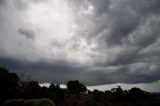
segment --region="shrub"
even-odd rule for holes
[[[55,106],[54,102],[48,99],[47,99],[43,98],[45,99],[41,99],[39,102],[38,106]]]
[[[54,102],[48,99],[44,99],[46,98],[42,99],[34,99],[26,100],[20,99],[8,100],[2,104],[4,105],[2,106],[55,106],[55,104],[53,103]]]
[[[25,102],[25,100],[21,99],[11,99],[13,100],[8,100],[3,103],[3,106],[24,106]]]

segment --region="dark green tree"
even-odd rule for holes
[[[80,93],[88,91],[87,90],[86,86],[82,84],[77,80],[73,80],[75,81],[68,81],[67,85],[67,89],[72,92],[75,93]]]
[[[60,87],[57,83],[57,85],[51,84],[49,87],[49,91],[52,96],[50,96],[50,100],[51,99],[57,104],[59,104],[64,101],[64,92]]]
[[[26,81],[28,82],[23,82],[21,89],[21,97],[24,98],[28,99],[41,98],[42,96],[42,92],[41,94],[42,89],[39,85],[39,83],[35,81]]]
[[[7,99],[18,98],[18,94],[20,83],[20,78],[14,73],[9,72],[8,69],[4,68],[0,68],[0,102]]]
[[[133,87],[135,88],[130,89],[129,92],[129,96],[131,100],[137,100],[141,99],[145,96],[145,92],[139,88]]]

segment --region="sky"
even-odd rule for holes
[[[155,83],[159,84],[160,76],[160,5],[160,0],[0,0],[0,66],[5,67],[14,72],[19,74],[22,78],[26,78],[42,82],[58,83],[63,84],[70,80],[78,80],[86,85],[91,85],[91,86],[117,83],[134,84],[147,83],[145,84]]]

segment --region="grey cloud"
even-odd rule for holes
[[[0,0],[0,6],[5,7],[3,8],[8,8],[8,6],[13,7],[14,7],[18,10],[23,10],[27,8],[28,4],[28,2],[24,0],[11,0],[13,1],[7,0]]]
[[[159,51],[160,53],[160,47],[159,46],[160,42],[158,41],[149,46],[141,50],[138,54],[137,60],[139,61],[143,61],[151,63],[159,63],[160,56]]]
[[[28,6],[28,2],[24,0],[14,0],[13,3],[14,6],[19,10],[25,10]]]
[[[94,36],[92,35],[98,36],[96,35],[101,35],[102,32],[106,30],[109,30],[109,33],[103,33],[103,35],[106,40],[107,45],[115,44],[120,45],[118,44],[123,44],[127,37],[132,33],[137,30],[137,29],[147,17],[149,17],[154,14],[158,14],[157,12],[159,8],[158,8],[157,4],[158,6],[159,1],[155,0],[151,1],[147,0],[138,1],[140,0],[132,1],[129,0],[125,1],[119,1],[107,0],[93,1],[91,0],[94,5],[95,9],[95,11],[99,11],[104,10],[104,12],[100,12],[94,13],[98,16],[94,17],[93,22],[97,27],[94,28],[94,26],[93,26],[94,30],[88,35]],[[97,21],[100,20],[102,21]],[[85,31],[84,34],[86,33]],[[103,6],[104,5],[106,6]],[[111,8],[108,8],[109,7]]]
[[[89,0],[84,1],[74,0],[69,0],[68,3],[69,6],[72,6],[77,10],[81,9],[82,7],[85,8],[86,8],[89,2]]]
[[[107,20],[102,24],[104,24],[104,28],[102,28],[98,26],[96,30],[98,31],[96,32],[102,33],[101,29],[105,30],[109,30],[109,33],[103,33],[103,36],[100,36],[98,40],[103,41],[104,41],[105,38],[106,46],[102,45],[102,42],[98,43],[101,48],[107,49],[107,47],[108,46],[112,48],[119,46],[119,48],[124,48],[125,46],[124,52],[120,52],[116,54],[119,54],[114,56],[112,62],[108,62],[107,58],[103,66],[112,65],[116,66],[123,65],[127,65],[132,64],[138,62],[147,62],[155,64],[156,63],[154,62],[159,63],[158,57],[159,58],[157,47],[152,46],[154,47],[156,51],[148,50],[148,52],[143,53],[139,54],[141,51],[157,42],[158,42],[159,38],[159,16],[159,7],[157,7],[157,4],[159,4],[159,0],[147,1],[132,1],[129,0],[125,1],[121,1],[113,8],[115,9],[111,9],[105,13],[103,13],[103,16],[106,14],[107,17],[107,15],[111,18],[107,19],[109,18],[104,19],[103,17],[101,19]],[[158,70],[157,73],[152,75],[130,75],[126,74],[126,76],[131,78],[126,79],[130,82],[130,83],[139,82],[147,82],[157,80],[160,78]],[[148,71],[150,69],[146,68],[145,67],[144,73]],[[130,71],[130,69],[126,68],[128,69],[123,69],[125,70]],[[107,24],[110,24],[109,27],[106,27]],[[135,79],[133,78],[138,78],[139,76],[139,79]],[[123,72],[119,70],[118,72]],[[113,4],[114,6],[114,1]],[[96,4],[95,7],[96,9]],[[131,48],[136,48],[134,49]]]
[[[6,0],[0,0],[0,5],[3,6],[4,5]]]
[[[52,46],[50,47],[55,47],[60,48],[64,47],[64,43],[66,42],[61,42],[56,40],[52,40],[54,41],[51,41],[50,45]]]
[[[33,3],[37,3],[44,2],[44,3],[49,1],[47,0],[10,0],[12,1],[8,0],[0,0],[0,6],[7,7],[8,6],[12,6],[16,8],[16,9],[20,11],[23,10],[27,9],[29,4]]]
[[[35,32],[32,30],[30,29],[20,28],[17,30],[20,35],[22,35],[28,39],[34,40],[35,36]]]
[[[151,65],[147,66],[141,67],[134,70],[136,72],[134,72],[130,69],[134,69],[135,67],[135,65],[130,65],[122,66],[116,69],[108,68],[109,67],[104,68],[100,67],[98,68],[92,67],[76,67],[76,68],[70,64],[63,62],[52,62],[54,63],[41,62],[43,61],[35,63],[25,62],[13,59],[5,58],[0,58],[0,62],[1,66],[6,66],[11,70],[18,73],[19,75],[23,75],[30,76],[31,80],[36,80],[40,82],[45,82],[60,83],[67,84],[65,83],[69,80],[75,80],[75,79],[79,80],[85,84],[88,85],[99,85],[107,83],[115,83],[119,82],[124,83],[148,83],[153,82],[157,80],[159,80],[159,75],[158,68],[154,68],[154,67],[148,70],[149,66]],[[146,71],[147,69],[148,71],[148,73],[146,73]]]
[[[159,17],[157,17],[158,11],[156,10],[160,9],[155,5],[159,3],[160,2],[156,0],[150,1],[142,0],[144,1],[132,1],[128,0],[126,1],[119,1],[119,4],[116,2],[111,1],[114,8],[110,8],[110,10],[103,13],[109,16],[109,19],[105,19],[103,17],[100,19],[104,19],[103,24],[100,24],[104,26],[103,27],[99,27],[99,25],[95,30],[101,34],[103,30],[107,30],[110,32],[108,33],[103,33],[103,35],[99,37],[100,41],[99,46],[102,46],[102,48],[108,48],[102,45],[102,40],[103,42],[105,38],[106,45],[114,48],[117,44],[120,48],[126,46],[125,48],[126,48],[124,52],[120,53],[120,55],[116,58],[115,58],[113,63],[111,64],[124,64],[124,62],[128,64],[136,62],[136,58],[139,58],[138,53],[139,52],[144,48],[156,42],[159,38],[159,29],[158,31],[159,25]],[[134,51],[130,52],[130,47],[134,47],[137,48],[134,53]],[[155,15],[156,18],[152,20],[148,20],[148,18],[152,18]],[[140,27],[144,24],[144,29]],[[147,23],[151,23],[149,25],[145,24]],[[96,35],[100,35],[97,32]],[[131,34],[135,33],[133,36]],[[114,3],[116,4],[114,7]],[[108,26],[110,27],[106,27],[106,25]],[[103,8],[103,7],[104,6],[100,7]],[[95,7],[96,9],[96,4]],[[147,21],[152,21],[150,22]],[[97,24],[96,22],[95,25]]]
[[[151,1],[147,0],[137,1],[132,1],[128,0],[128,1],[121,4],[121,6],[116,6],[118,7],[114,10],[112,11],[111,9],[111,17],[113,17],[113,19],[111,21],[114,23],[111,26],[111,32],[109,36],[109,37],[105,38],[108,40],[106,40],[107,44],[113,43],[114,44],[118,43],[119,44],[118,42],[124,43],[126,42],[123,42],[127,37],[128,36],[135,31],[137,31],[139,27],[143,22],[145,20],[149,17],[152,17],[153,14],[157,14],[157,11],[160,9],[155,5],[159,4],[159,1],[155,0]],[[153,22],[154,23],[151,23],[150,27],[152,31],[153,32],[149,34],[154,37],[150,37],[149,40],[145,40],[141,42],[142,44],[146,45],[150,42],[154,42],[155,38],[157,38],[157,33],[159,33],[157,29],[159,27],[156,27],[152,28],[152,27],[157,25],[158,24]],[[136,7],[141,9],[137,10],[135,10],[137,9],[132,7]],[[136,35],[139,36],[146,36],[144,35]],[[146,10],[146,13],[142,13],[145,12]],[[154,25],[155,23],[156,25]]]
[[[20,37],[16,35],[12,36],[10,35],[15,28],[11,28],[11,25],[7,27],[3,27],[1,23],[0,37],[4,37],[2,38],[5,39],[5,45],[0,47],[0,55],[4,57],[0,57],[0,65],[8,68],[17,73],[32,76],[32,79],[42,82],[66,83],[69,80],[77,79],[85,84],[90,85],[97,85],[101,84],[122,82],[123,83],[148,83],[160,80],[160,54],[159,56],[160,50],[160,30],[159,32],[160,24],[160,0],[92,0],[69,0],[68,3],[75,19],[75,23],[78,25],[78,31],[73,33],[77,36],[75,36],[69,41],[64,42],[62,41],[58,41],[55,39],[51,39],[48,49],[44,49],[40,50],[35,53],[39,52],[45,55],[43,51],[48,51],[50,55],[49,48],[56,47],[56,49],[53,49],[54,55],[62,58],[58,61],[55,59],[49,59],[46,55],[47,59],[35,59],[38,61],[27,61],[28,59],[23,60],[21,59],[17,60],[15,55],[7,55],[6,51],[11,48],[15,48],[18,47],[19,51],[24,50],[23,46],[16,46],[12,47],[8,48],[6,41],[10,42],[11,45],[17,43],[18,40],[13,41],[14,37]],[[57,55],[56,50],[67,49],[70,47],[71,52],[78,52],[75,56],[79,56],[79,54],[84,51],[78,49],[81,45],[80,40],[83,39],[86,41],[86,45],[95,44],[96,46],[90,49],[84,50],[94,63],[91,65],[78,63],[78,65],[73,62],[69,62],[62,57],[61,55]],[[36,31],[31,29],[33,28],[28,25],[21,28],[22,24],[16,24],[16,29],[18,27],[16,34],[21,35],[20,40],[24,37],[31,40],[35,43],[34,39],[38,37]],[[22,0],[15,0],[12,2],[17,9],[13,11],[22,10],[27,7],[30,3],[44,3],[48,1],[42,0],[31,0],[30,2]],[[89,15],[85,14],[80,14],[80,12],[84,12],[80,9],[87,9],[89,4],[94,6],[93,14]],[[4,8],[10,8],[5,0],[0,0],[0,6],[7,6]],[[8,22],[6,17],[11,15],[6,13],[4,19],[0,18],[0,22],[2,22],[4,26],[6,22]],[[27,52],[27,51],[30,46],[25,46],[26,54],[20,53],[22,57],[27,54],[34,54],[33,52]],[[10,32],[4,34],[2,28]],[[32,57],[40,58],[36,55],[32,55]],[[16,14],[17,17],[20,17],[19,14]],[[48,46],[47,44],[44,43],[45,47]],[[10,17],[11,22],[14,21]],[[4,15],[5,11],[0,16]],[[22,19],[23,22],[27,19]],[[65,48],[66,43],[68,48]],[[0,10],[1,14],[3,10]],[[42,38],[45,35],[41,35]],[[12,18],[15,20],[17,18]],[[4,35],[9,35],[7,37]],[[44,45],[42,43],[40,46]],[[66,57],[67,59],[71,57]],[[52,58],[52,54],[50,58]],[[19,48],[22,47],[23,49]]]
[[[42,61],[34,63],[21,61],[19,60],[7,58],[0,58],[0,63],[2,67],[8,67],[10,70],[15,72],[19,74],[20,75],[25,74],[23,75],[30,76],[31,78],[31,80],[36,80],[40,82],[46,82],[61,83],[65,83],[70,80],[74,80],[77,79],[84,82],[83,76],[85,75],[84,69],[86,68],[84,67],[75,68],[75,67],[71,65],[73,64],[69,64],[63,61],[53,62],[54,63],[49,63]],[[91,81],[90,84],[92,83]]]
[[[48,0],[31,0],[31,1],[36,3],[43,2],[48,2]]]
[[[115,60],[109,65],[119,65],[130,64],[135,62],[134,58],[136,57],[138,50],[137,48],[129,47],[127,48],[129,49],[127,49],[123,52],[118,55],[117,58],[113,59]]]
[[[159,12],[160,6],[159,8],[160,1],[156,0],[151,0],[153,1],[149,0],[144,0],[138,1],[140,0],[136,0],[132,1],[129,1],[129,3],[130,3],[132,7],[137,13],[145,15],[152,14],[159,14]]]
[[[106,37],[106,42],[108,45],[113,44],[119,44],[123,43],[123,39],[124,39],[131,33],[135,30],[136,30],[136,28],[139,24],[139,18],[133,14],[130,14],[130,11],[126,11],[126,9],[119,12],[119,11],[112,16],[110,17],[114,17],[112,19],[113,22],[111,22],[111,26],[109,36]]]
[[[147,46],[152,44],[158,41],[159,37],[160,37],[159,33],[160,33],[159,31],[160,23],[159,17],[153,17],[152,19],[152,16],[150,20],[146,20],[146,22],[147,24],[140,26],[140,27],[137,31],[136,30],[134,35],[133,33],[133,40],[134,38],[133,44],[144,47],[148,47]]]
[[[159,80],[159,74],[160,76],[159,69],[154,69],[152,70],[148,68],[150,67],[145,67],[147,66],[141,68],[141,71],[139,68],[135,69],[136,71],[137,72],[129,73],[132,71],[131,68],[135,68],[136,67],[131,65],[125,65],[120,67],[114,71],[110,71],[109,67],[108,69],[107,67],[104,71],[96,69],[92,69],[92,72],[87,71],[87,72],[84,74],[88,76],[87,80],[83,82],[87,82],[89,83],[87,84],[94,85],[99,85],[107,83],[136,83],[149,83]],[[92,83],[89,82],[90,80]]]
[[[93,5],[93,6],[97,7],[95,9],[95,13],[98,18],[100,14],[100,16],[107,13],[109,9],[109,7],[111,4],[111,0],[98,0],[100,1],[94,0],[89,0]]]

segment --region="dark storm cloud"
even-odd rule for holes
[[[115,21],[113,18],[113,27],[111,27],[111,33],[107,39],[106,43],[110,42],[114,44],[118,43],[116,42],[126,43],[125,40],[129,35],[137,31],[139,27],[140,26],[148,21],[147,18],[152,18],[152,15],[156,15],[155,16],[159,14],[157,11],[159,11],[159,9],[156,4],[159,4],[159,1],[155,0],[152,1],[146,0],[142,1],[137,1],[131,2],[133,1],[129,1],[125,3],[120,6],[119,10],[116,10],[116,13],[112,16],[116,17]],[[157,19],[153,20],[150,21],[152,21],[149,27],[150,27],[151,32],[148,36],[144,35],[140,34],[142,33],[136,33],[140,35],[138,35],[134,36],[144,36],[145,38],[141,37],[144,39],[142,41],[141,38],[139,39],[136,40],[141,40],[139,43],[141,44],[139,45],[146,46],[150,44],[150,43],[154,43],[157,38],[159,31],[157,30],[159,26],[159,19],[158,21],[154,21]],[[136,7],[141,9],[137,10],[135,8]],[[146,19],[146,22],[143,21],[145,21]],[[139,46],[138,44],[137,46]]]
[[[154,73],[150,74],[146,74],[146,69],[148,70],[148,66],[137,68],[142,70],[141,71],[139,75],[137,72],[129,73],[128,72],[130,69],[131,71],[130,67],[123,66],[116,69],[109,68],[103,69],[100,66],[99,68],[83,67],[76,68],[70,64],[64,62],[58,61],[60,62],[47,63],[42,61],[40,62],[35,63],[29,62],[24,62],[19,60],[6,58],[0,58],[0,61],[1,67],[7,67],[12,71],[16,72],[20,75],[26,75],[22,77],[28,77],[33,80],[37,80],[41,82],[45,82],[60,83],[66,84],[67,81],[72,80],[79,80],[85,84],[90,85],[98,85],[108,83],[115,83],[119,82],[124,83],[122,82],[129,83],[146,83],[151,82],[157,80],[159,80],[159,73],[157,69],[158,67],[154,69],[149,70],[150,71],[154,71]]]
[[[43,37],[48,35],[43,35],[37,36],[38,32],[31,29],[34,26],[30,27],[27,23],[27,27],[20,27],[24,24],[12,24],[5,25],[8,21],[6,17],[10,17],[10,13],[4,12],[5,9],[0,11],[0,22],[4,22],[0,26],[0,42],[0,66],[7,67],[13,71],[22,74],[32,76],[32,80],[33,79],[43,82],[65,83],[69,80],[77,79],[85,84],[92,85],[96,85],[110,83],[116,83],[120,82],[125,83],[148,83],[160,80],[160,9],[160,0],[67,0],[68,4],[73,13],[75,23],[77,26],[78,31],[73,33],[75,34],[74,38],[69,40],[65,42],[54,39],[47,38],[50,40],[43,41]],[[13,0],[13,3],[6,0],[0,0],[0,6],[4,6],[6,9],[10,8],[10,2],[17,8],[14,11],[24,10],[27,9],[29,4],[34,3],[44,3],[49,1],[41,0],[32,0],[28,1],[22,0]],[[38,43],[38,49],[45,44],[45,47],[35,53],[36,52],[28,49],[28,44],[24,46],[25,48],[18,46],[18,50],[15,45],[16,43],[21,44],[16,39],[24,40],[24,37],[31,40],[30,44],[36,44],[34,39],[36,36],[36,39],[42,37]],[[81,62],[77,62],[79,58],[83,60],[85,56],[91,58],[93,64],[86,63],[81,65]],[[11,54],[14,49],[9,48],[16,48],[21,55],[16,55]],[[31,59],[26,59],[26,55],[36,57],[35,61],[27,61]],[[93,47],[87,47],[90,49],[83,50],[89,45],[93,43],[97,46]],[[76,62],[71,60],[72,55],[77,58]],[[84,50],[86,52],[84,57],[80,55]],[[47,50],[48,50],[49,54],[41,55]],[[90,11],[89,8],[90,5],[94,7]],[[14,21],[19,22],[18,19],[14,18],[13,22]],[[40,57],[31,54],[36,54],[39,53]],[[19,56],[24,58],[17,59],[15,58]],[[20,17],[20,14],[16,14],[17,17]],[[49,50],[53,51],[53,54],[49,52]],[[45,43],[48,41],[52,41],[47,44]],[[67,56],[68,51],[71,55]],[[23,22],[28,19],[22,19]],[[16,25],[16,28],[10,28]],[[14,37],[12,34],[12,29],[14,33]],[[57,57],[52,59],[51,59],[52,56]],[[26,53],[22,53],[26,49]],[[9,18],[8,20],[12,20],[12,18]],[[32,48],[36,48],[36,45]],[[65,48],[66,44],[68,48]],[[81,46],[84,46],[80,50]],[[4,40],[1,41],[2,37]],[[44,59],[45,55],[47,58]],[[66,60],[69,58],[70,61]],[[32,52],[27,52],[29,50]],[[51,55],[51,57],[46,56]],[[84,40],[85,42],[81,42]]]
[[[155,0],[152,1],[148,0],[140,0],[142,1],[137,0],[133,1],[129,0],[115,0],[117,1],[111,0],[102,0],[98,1],[92,0],[86,0],[95,6],[94,7],[94,13],[96,17],[93,17],[93,21],[95,21],[95,23],[93,22],[97,27],[88,35],[95,36],[100,35],[102,34],[106,40],[107,45],[112,45],[125,43],[126,38],[135,31],[136,31],[141,24],[143,24],[144,19],[145,20],[152,15],[156,15],[155,16],[159,14],[159,5],[158,7],[159,1]],[[80,4],[82,8],[83,7],[83,3],[74,1],[75,2],[78,4]],[[109,33],[101,33],[105,31],[105,30],[109,30]],[[98,20],[102,19],[101,20],[101,21]],[[95,27],[93,26],[92,26],[93,28]],[[88,32],[83,32],[86,33]]]
[[[76,80],[77,79],[84,82],[86,81],[84,80],[83,77],[85,75],[85,71],[84,73],[82,72],[86,69],[83,67],[76,68],[70,64],[66,63],[68,62],[60,61],[51,63],[47,63],[42,61],[34,63],[30,62],[26,62],[14,59],[6,58],[0,58],[0,61],[1,67],[7,67],[12,71],[16,72],[21,75],[23,74],[27,76],[25,77],[30,76],[31,78],[32,79],[37,80],[41,82],[47,82],[60,83],[64,83],[64,85],[67,81],[75,79],[73,80]],[[91,83],[93,82],[88,82]]]
[[[159,14],[160,6],[159,8],[160,1],[156,0],[151,0],[153,1],[147,0],[142,0],[140,1],[136,0],[134,1],[130,1],[130,5],[131,4],[133,9],[140,14],[146,15],[151,14]]]
[[[72,66],[66,63],[62,62],[58,61],[60,62],[52,63],[53,64],[44,62],[43,61],[35,63],[30,62],[26,62],[14,59],[6,58],[0,58],[0,63],[2,67],[8,67],[11,71],[15,71],[19,73],[25,73],[23,74],[31,76],[34,79],[41,81],[46,81],[46,77],[47,79],[47,81],[54,81],[52,82],[59,80],[60,80],[64,82],[65,81],[66,83],[67,78],[69,81],[70,75],[70,74],[74,74],[76,72],[72,67]],[[78,70],[77,72],[79,72]]]
[[[86,37],[87,41],[90,41],[87,39],[94,39],[98,38],[97,43],[99,44],[99,48],[95,49],[98,51],[104,52],[106,48],[106,56],[109,50],[113,51],[113,54],[109,54],[112,58],[110,62],[110,60],[106,58],[106,59],[103,63],[99,62],[97,62],[97,65],[105,67],[113,66],[117,67],[121,65],[125,67],[126,74],[123,75],[119,74],[124,72],[120,69],[112,75],[113,74],[108,74],[115,77],[115,74],[118,74],[117,77],[118,80],[114,79],[111,78],[113,82],[115,81],[116,82],[120,81],[129,83],[146,82],[150,82],[154,81],[159,80],[160,76],[159,75],[159,67],[156,72],[157,73],[149,73],[153,75],[138,75],[140,74],[135,75],[133,74],[129,75],[126,73],[132,71],[129,69],[133,66],[129,64],[135,64],[139,62],[144,62],[149,64],[147,65],[155,64],[159,63],[159,49],[160,48],[155,45],[160,43],[159,39],[160,39],[159,25],[160,23],[159,9],[159,4],[160,2],[157,0],[140,0],[142,1],[136,0],[133,1],[129,0],[104,0],[96,1],[88,0],[89,3],[90,1],[93,5],[95,10],[91,22],[92,21],[96,27],[94,28],[93,24],[86,30],[93,30],[89,28],[91,28],[95,29],[90,33],[86,32],[82,32],[82,36]],[[142,71],[146,74],[149,70],[149,66]],[[116,51],[115,51],[111,49],[114,48],[121,49]],[[101,77],[102,78],[101,82],[103,81],[109,83]],[[107,77],[108,73],[102,75],[98,76],[102,76],[104,75]],[[97,59],[96,62],[101,60]],[[124,77],[125,78],[120,78],[120,77]],[[105,46],[103,42],[105,42]],[[110,81],[109,78],[108,81]],[[86,26],[88,25],[87,23]],[[106,71],[107,73],[107,68]],[[138,79],[133,79],[136,78]]]

